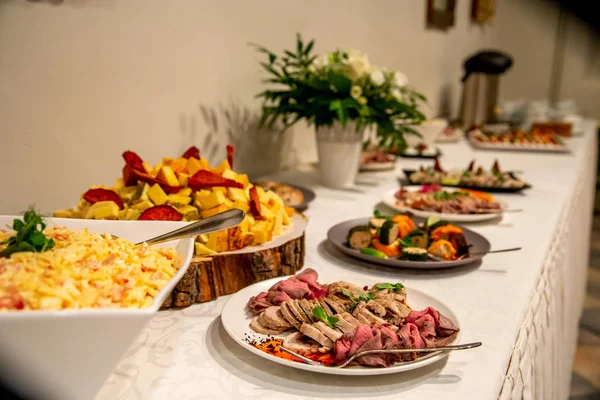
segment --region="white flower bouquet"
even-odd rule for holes
[[[256,46],[258,51],[267,55],[268,61],[260,63],[269,74],[265,82],[276,86],[260,93],[263,103],[261,124],[271,125],[280,119],[286,128],[303,119],[315,127],[330,126],[338,121],[345,126],[348,121],[354,121],[357,133],[367,126],[375,126],[380,147],[400,149],[405,147],[404,134],[420,135],[411,126],[420,124],[426,117],[419,111],[419,105],[426,101],[425,97],[408,86],[408,80],[403,73],[390,71],[371,65],[366,54],[355,50],[338,50],[317,56],[312,55],[311,51],[314,45],[314,40],[305,45],[298,34],[296,52],[286,51],[279,56],[260,46]]]

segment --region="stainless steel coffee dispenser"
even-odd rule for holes
[[[467,59],[464,64],[465,72],[463,79],[463,88],[460,117],[464,127],[468,128],[474,125],[479,125],[484,123],[493,121],[498,98],[499,76],[512,66],[513,61],[511,57],[498,51],[482,51]]]

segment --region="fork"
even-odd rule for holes
[[[491,250],[486,252],[474,252],[467,255],[466,254],[459,257],[457,260],[461,260],[466,258],[469,257],[479,255],[484,255],[494,253],[508,252],[517,251],[522,249],[522,247],[514,247],[516,248],[511,248],[495,250]],[[438,257],[430,253],[428,253],[428,258],[432,260],[439,261],[447,261],[440,257]]]
[[[343,364],[335,366],[330,366],[330,368],[343,368],[347,366],[358,357],[374,354],[398,354],[413,353],[447,351],[462,350],[474,348],[481,346],[483,342],[475,342],[459,345],[452,345],[440,347],[436,347],[416,349],[392,349],[368,350],[357,353],[351,357]],[[326,366],[319,362],[312,360],[297,353],[282,346],[279,346],[281,350],[299,359],[305,363],[310,365],[321,366]]]

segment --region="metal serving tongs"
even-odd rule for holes
[[[481,346],[482,342],[474,342],[465,344],[426,348],[414,349],[392,349],[368,350],[357,353],[351,357],[343,364],[335,366],[330,366],[330,368],[343,368],[347,366],[358,357],[374,354],[400,354],[411,353],[434,352],[445,352],[457,350],[463,350],[475,348]],[[317,361],[312,360],[284,347],[280,346],[281,350],[299,359],[307,364],[319,366],[325,366],[325,365]]]
[[[234,227],[241,223],[245,216],[245,214],[242,210],[236,209],[231,209],[226,211],[190,224],[178,229],[138,243],[137,245],[144,243],[151,244],[155,244],[180,239],[186,238],[212,232],[219,231]]]
[[[471,256],[482,255],[484,255],[494,253],[508,252],[517,251],[522,249],[522,247],[514,247],[516,248],[511,248],[495,250],[491,250],[486,252],[474,252],[467,255],[466,254],[459,257],[457,260],[461,260]],[[432,260],[439,261],[448,261],[429,253],[428,254],[428,258]]]

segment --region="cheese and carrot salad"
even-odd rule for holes
[[[147,244],[137,245],[108,234],[91,233],[87,230],[75,231],[62,227],[49,227],[43,232],[46,237],[54,240],[55,245],[52,249],[42,252],[18,252],[0,260],[0,311],[21,310],[50,310],[92,308],[142,308],[150,306],[155,295],[175,274],[178,268],[176,251],[172,248],[151,248]],[[0,242],[4,241],[16,233],[0,231]],[[6,245],[0,245],[0,252],[4,249]]]

